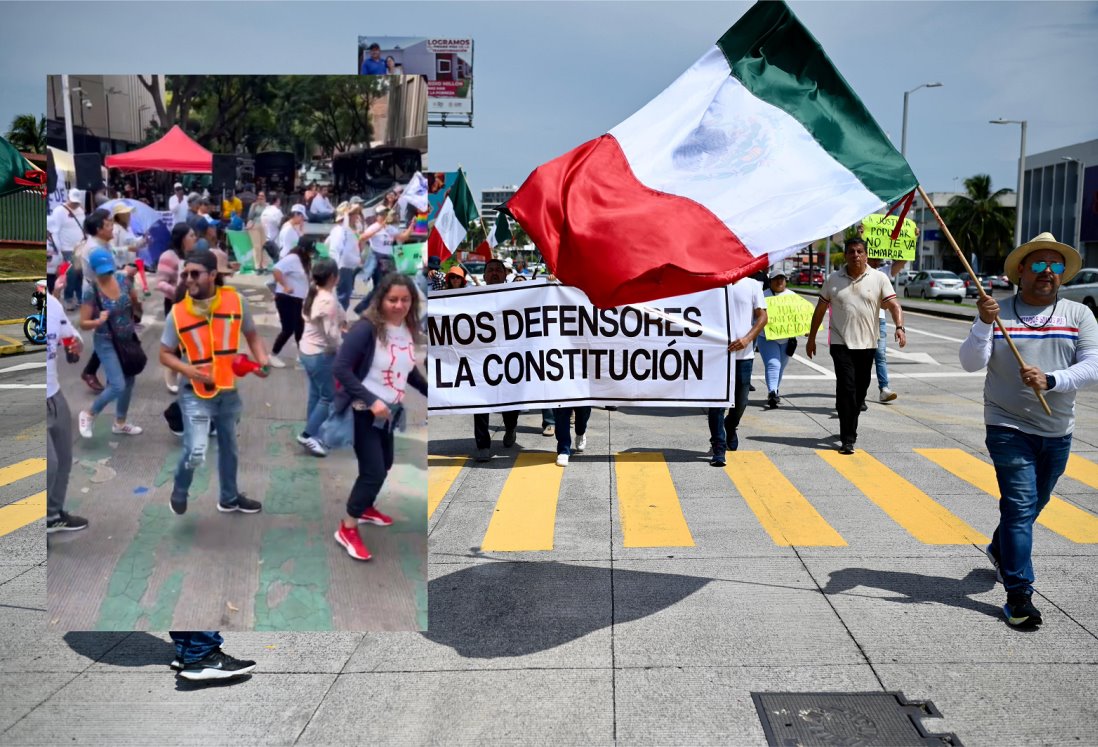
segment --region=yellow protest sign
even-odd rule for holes
[[[917,235],[915,223],[909,219],[905,219],[899,237],[892,241],[891,234],[895,228],[898,216],[886,216],[874,214],[864,218],[862,222],[868,257],[889,260],[915,260]]]
[[[813,304],[794,293],[787,293],[779,295],[766,297],[767,323],[764,329],[765,336],[769,340],[775,340],[806,335],[809,331],[814,308]]]

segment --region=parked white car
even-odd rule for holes
[[[1060,297],[1079,302],[1088,306],[1098,317],[1098,268],[1083,268],[1069,282],[1062,285],[1059,293]]]
[[[905,298],[916,297],[927,299],[949,298],[960,304],[965,296],[964,283],[956,273],[944,270],[919,271],[914,278],[905,285],[903,294]]]

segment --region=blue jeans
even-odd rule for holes
[[[356,277],[361,268],[340,268],[337,281],[336,294],[339,303],[345,311],[349,306],[350,300],[353,290]]]
[[[557,445],[557,453],[571,455],[571,412],[575,410],[575,426],[576,436],[585,435],[592,410],[591,406],[575,407],[576,408],[566,407],[556,408],[552,410],[555,421],[555,433]]]
[[[887,324],[885,318],[879,318],[879,337],[875,357],[875,366],[879,389],[884,389],[889,387],[889,381],[886,354],[887,334]]]
[[[219,648],[223,643],[223,639],[218,631],[173,631],[169,634],[175,644],[177,657],[185,664],[196,662],[204,658],[215,649]]]
[[[62,299],[66,301],[73,300],[80,302],[84,283],[82,268],[79,260],[76,260],[71,254],[65,258],[71,263],[66,274],[66,280]]]
[[[308,398],[306,416],[305,434],[315,437],[319,435],[320,428],[329,415],[329,408],[334,398],[334,386],[333,369],[335,353],[324,354],[300,355],[301,361],[308,378]]]
[[[104,390],[93,401],[90,411],[93,415],[98,415],[110,402],[115,402],[116,418],[119,422],[125,422],[135,382],[134,377],[126,377],[123,373],[120,361],[111,338],[107,335],[93,334],[93,348],[100,360],[100,364],[106,375],[106,384]]]
[[[789,359],[786,353],[788,338],[775,341],[770,341],[761,335],[757,338],[759,352],[761,353],[764,364],[765,379],[768,392],[779,393],[781,379]]]
[[[549,425],[555,425],[555,417],[551,408],[544,408],[541,410],[542,416],[542,429]]]
[[[208,447],[211,420],[216,425],[217,433],[220,502],[224,505],[235,504],[237,497],[238,446],[236,436],[236,428],[242,408],[241,396],[234,390],[226,390],[209,399],[198,397],[188,385],[180,389],[179,401],[184,425],[183,448],[174,479],[173,495],[186,498],[193,479],[195,468],[204,461]]]
[[[747,407],[751,375],[754,359],[734,360],[735,369],[734,392],[734,407],[728,410],[726,417],[724,408],[707,408],[711,444],[715,454],[723,454],[728,450],[736,451],[738,447],[738,437],[736,432],[739,423]]]
[[[1045,437],[1026,433],[1012,428],[987,425],[985,442],[995,469],[1000,492],[1000,521],[991,541],[991,552],[999,561],[1005,587],[1008,592],[1031,592],[1035,577],[1032,565],[1033,524],[1049,500],[1056,483],[1065,470],[1071,448],[1072,434],[1061,437]]]

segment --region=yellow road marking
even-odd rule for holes
[[[4,468],[0,468],[0,486],[4,486],[46,470],[47,466],[47,460],[40,458],[32,458]]]
[[[493,515],[481,545],[481,550],[507,552],[552,550],[559,490],[564,470],[555,464],[555,453],[531,452],[519,454],[495,506]]]
[[[782,546],[847,546],[846,542],[836,530],[830,526],[814,507],[777,468],[763,452],[737,451],[727,454],[726,473],[775,544]]]
[[[0,508],[0,536],[6,535],[44,517],[46,512],[46,490]]]
[[[660,453],[617,453],[615,457],[618,502],[625,547],[691,547],[695,544],[686,521],[665,460]]]
[[[1074,454],[1070,454],[1065,474],[1069,477],[1085,484],[1093,488],[1098,489],[1098,464],[1097,464]]]
[[[957,545],[977,543],[986,544],[990,540],[889,468],[861,449],[852,455],[842,455],[832,451],[817,450],[817,454],[916,539],[926,544],[945,545]]]
[[[430,518],[438,507],[469,458],[462,456],[452,457],[429,455],[428,460],[428,518]]]
[[[1038,518],[1038,523],[1074,542],[1090,544],[1098,543],[1098,517],[1084,510],[1053,496]],[[994,466],[984,462],[973,455],[958,449],[915,449],[916,452],[963,480],[997,498],[1000,496]]]

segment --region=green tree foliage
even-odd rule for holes
[[[1000,199],[1014,190],[1006,188],[992,192],[991,177],[985,173],[964,179],[966,194],[955,196],[941,212],[943,219],[966,256],[974,252],[980,257],[995,258],[1005,257],[1012,247],[1015,219],[1015,208],[1001,205]]]
[[[22,114],[14,117],[5,137],[14,147],[23,152],[38,153],[44,153],[46,148],[46,129],[45,116],[38,118],[30,114]]]

